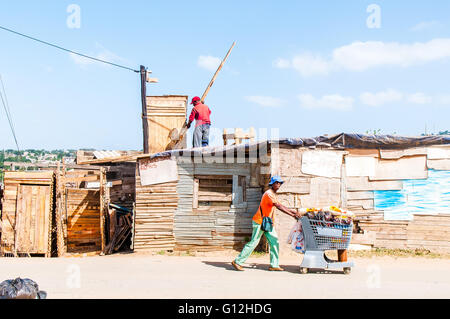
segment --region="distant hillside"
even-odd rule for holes
[[[0,181],[3,181],[3,171],[5,168],[5,162],[20,163],[42,163],[61,162],[63,157],[68,158],[76,158],[76,150],[50,150],[52,151],[44,150],[29,149],[18,152],[20,151],[10,149],[5,150],[0,150]]]

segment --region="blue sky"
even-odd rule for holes
[[[20,1],[0,1],[0,25],[90,55],[103,58],[138,69],[140,64],[146,65],[161,82],[148,85],[148,95],[178,94],[192,96],[202,94],[214,73],[217,61],[223,57],[234,40],[237,44],[207,98],[216,134],[224,128],[278,128],[282,137],[306,137],[343,132],[364,134],[368,130],[380,129],[384,134],[419,135],[427,128],[428,132],[449,129],[450,101],[448,82],[450,71],[450,2],[446,1],[379,1],[229,1],[225,2],[201,1]],[[66,53],[0,30],[0,73],[4,81],[20,147],[53,149],[60,148],[142,149],[142,133],[139,76],[133,72],[75,58]],[[0,111],[0,147],[15,148],[3,107]],[[80,7],[80,28],[69,28],[67,7],[74,3]],[[366,12],[371,3],[380,6],[380,28],[369,28],[366,21],[374,12]],[[222,143],[215,134],[213,144]]]

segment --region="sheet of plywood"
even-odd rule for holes
[[[302,173],[302,154],[305,150],[304,149],[286,148],[280,148],[278,149],[279,156],[272,156],[272,162],[279,161],[279,175],[286,177],[298,177],[302,176],[306,177],[309,176]]]
[[[362,191],[358,192],[347,192],[347,200],[355,200],[370,199],[374,199],[374,195],[373,191]]]
[[[406,156],[427,155],[428,153],[427,148],[421,147],[423,148],[413,148],[401,150],[380,150],[380,155],[382,159],[399,159]]]
[[[333,205],[336,206],[340,206],[341,199],[340,194],[341,188],[340,179],[334,178],[315,177],[311,179],[310,190],[310,194],[302,196],[300,194],[301,207],[307,208],[316,207],[325,207]]]
[[[372,157],[376,157],[376,158],[380,156],[379,154],[379,150],[375,149],[346,149],[346,150],[349,154],[349,156],[356,157],[354,156]]]
[[[139,160],[139,169],[141,185],[146,186],[160,184],[177,181],[178,179],[177,162],[173,159],[166,159],[160,160],[156,159],[144,158]]]
[[[367,210],[375,208],[374,207],[374,199],[356,199],[352,200],[348,200],[347,202],[347,205],[350,210],[353,208],[357,208],[360,207]]]
[[[401,190],[403,187],[403,182],[399,180],[397,181],[369,181],[369,177],[347,177],[347,189],[349,192],[358,191],[363,191],[386,190]]]
[[[371,176],[368,178],[372,181],[373,180],[398,180],[421,179],[425,179],[428,177],[427,162],[427,156],[415,156],[411,157],[406,157],[396,160],[378,160],[376,167],[376,172],[375,176]]]
[[[305,194],[309,194],[310,192],[310,188],[311,178],[299,177],[288,177],[282,176],[282,177],[285,182],[281,187],[278,192],[278,193],[282,194],[284,193]]]
[[[346,156],[345,159],[346,172],[346,176],[350,177],[363,176],[374,176],[376,173],[376,167],[378,159],[374,157],[360,156]]]
[[[333,178],[340,178],[344,152],[331,151],[325,150],[316,150],[312,151],[305,151],[302,155],[302,172],[305,174],[315,175],[317,176]]]
[[[434,146],[428,148],[428,159],[430,160],[449,159],[450,159],[450,147],[448,146]]]
[[[434,160],[429,160],[427,161],[427,165],[429,169],[440,170],[450,170],[450,159],[438,159]]]

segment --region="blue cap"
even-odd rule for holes
[[[280,178],[282,177],[278,176],[273,176],[270,181],[269,184],[269,186],[271,186],[275,183],[278,182],[282,184],[285,182]]]

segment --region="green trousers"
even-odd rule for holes
[[[253,232],[251,240],[244,247],[242,251],[239,255],[234,262],[240,265],[244,264],[259,243],[263,233],[266,237],[268,241],[270,249],[270,263],[271,267],[279,267],[279,246],[278,237],[274,229],[270,232],[265,232],[261,230],[261,225],[256,223],[257,222],[252,221]]]

